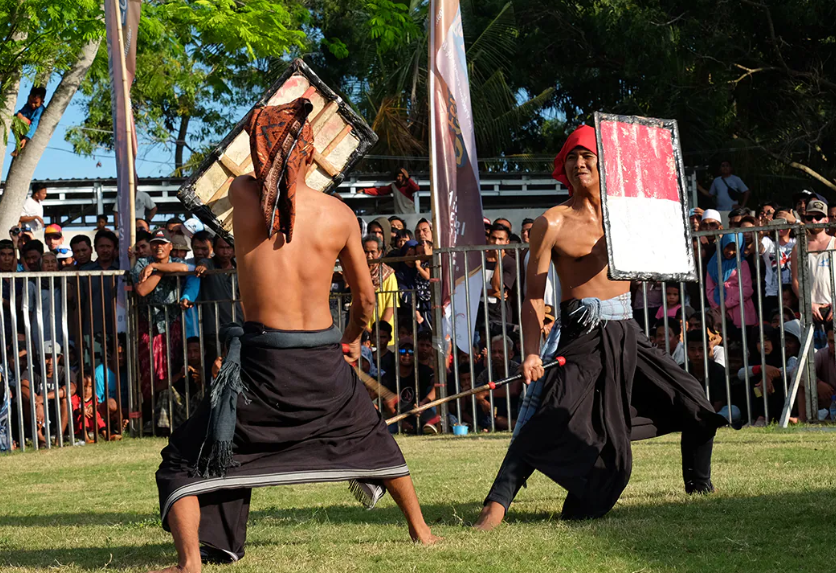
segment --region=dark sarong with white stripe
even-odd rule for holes
[[[241,378],[245,388],[238,397],[235,433],[233,442],[234,464],[221,478],[196,478],[193,471],[201,445],[205,439],[210,409],[208,395],[188,421],[173,432],[168,445],[162,452],[163,460],[156,474],[163,527],[169,531],[168,512],[176,501],[187,496],[198,496],[201,508],[200,544],[222,552],[232,561],[243,557],[251,488],[273,485],[356,480],[371,481],[407,476],[409,472],[401,453],[378,411],[374,407],[365,388],[344,358],[335,329],[312,332],[266,331],[259,325],[247,322],[241,348]],[[298,338],[304,348],[275,348],[253,343],[259,332],[282,333],[284,339]],[[320,339],[327,344],[310,347],[312,337]]]
[[[629,297],[624,300],[625,316],[614,318],[601,313],[602,304],[611,306],[619,300],[601,301],[590,299],[564,301],[561,305],[563,330],[557,352],[567,360],[565,367],[549,371],[544,377],[539,407],[517,434],[509,449],[485,502],[497,502],[506,509],[534,470],[538,470],[569,491],[561,513],[564,519],[585,519],[601,517],[611,510],[629,482],[632,468],[631,442],[682,431],[681,445],[683,478],[688,493],[713,491],[710,476],[712,446],[716,430],[728,421],[714,412],[697,380],[678,366],[668,354],[652,346],[635,321],[626,315],[629,311]]]

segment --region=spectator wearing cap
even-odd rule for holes
[[[175,233],[171,235],[172,244],[171,257],[182,259],[185,261],[188,257],[190,250],[190,245],[188,239],[183,234]]]
[[[33,437],[37,437],[39,445],[46,446],[45,430],[46,420],[45,410],[49,406],[50,420],[50,433],[56,436],[57,421],[54,415],[54,400],[58,398],[62,413],[68,412],[67,405],[70,396],[75,393],[76,381],[73,372],[65,373],[62,363],[61,345],[50,340],[45,342],[42,356],[40,358],[43,362],[45,372],[41,373],[41,368],[33,367],[21,372],[21,396],[24,401],[23,411],[25,420]],[[69,416],[62,414],[60,432],[65,433],[68,427]],[[35,400],[35,416],[34,425],[31,417],[31,409],[30,400]],[[35,360],[34,365],[41,365],[40,360]],[[70,381],[68,388],[66,384],[68,376]]]
[[[805,288],[811,303],[813,319],[817,323],[831,320],[833,297],[831,291],[830,251],[836,249],[836,238],[832,237],[826,233],[824,228],[810,226],[828,222],[827,211],[827,205],[819,199],[811,199],[806,205],[803,217],[808,237],[808,264],[810,283]],[[792,274],[792,289],[796,296],[800,298],[798,271],[798,244],[792,251],[790,266]]]
[[[60,270],[71,270],[74,264],[73,252],[68,246],[61,245],[53,250],[59,265]]]
[[[707,192],[701,191],[706,195],[715,199],[717,210],[724,212],[730,211],[737,207],[745,207],[748,201],[750,194],[750,190],[740,178],[732,173],[732,166],[730,161],[726,160],[720,163],[720,175],[714,179],[710,188]]]
[[[25,200],[19,222],[20,225],[28,224],[34,232],[44,228],[45,224],[43,217],[44,213],[43,203],[47,195],[47,187],[44,183],[34,184],[31,196]]]
[[[150,241],[152,257],[138,259],[131,273],[135,291],[141,301],[139,316],[139,355],[141,378],[141,390],[149,408],[152,392],[152,370],[153,374],[153,390],[157,392],[167,388],[167,378],[170,366],[172,374],[182,366],[182,324],[174,307],[178,302],[178,278],[171,273],[186,273],[190,270],[184,260],[171,257],[172,239],[167,229],[161,228],[154,232]],[[165,400],[159,400],[153,417],[157,427],[165,431],[171,429],[171,423],[165,410],[159,404]],[[147,321],[150,306],[151,324]],[[150,353],[153,353],[154,361],[152,366]],[[145,414],[151,415],[150,408]],[[169,366],[169,356],[172,362]]]
[[[690,209],[689,214],[689,223],[691,227],[692,231],[696,232],[700,230],[700,225],[702,217],[704,211],[697,207]]]
[[[61,226],[54,224],[50,224],[45,228],[44,235],[44,241],[47,249],[51,251],[60,245],[62,245],[64,240]]]
[[[360,193],[372,196],[382,196],[392,194],[394,202],[394,210],[396,214],[406,214],[415,212],[415,202],[414,204],[415,193],[419,191],[419,185],[410,177],[408,172],[405,168],[401,167],[393,175],[394,180],[391,184],[378,187],[365,188],[359,191]]]
[[[401,340],[398,345],[397,368],[385,373],[381,378],[381,382],[385,388],[399,396],[399,410],[392,410],[389,405],[384,403],[384,408],[386,417],[408,410],[436,399],[436,394],[433,371],[425,365],[415,363],[415,352],[413,339],[408,337]],[[423,412],[417,418],[407,418],[400,423],[405,433],[416,433],[419,428],[426,434],[433,434],[438,433],[437,423],[439,418],[434,408]],[[392,433],[397,433],[398,425],[394,424],[388,427]],[[398,373],[397,378],[394,371]]]
[[[93,252],[92,243],[89,237],[85,235],[75,235],[70,242],[70,247],[72,251],[75,266],[79,269],[82,269],[91,262]]]
[[[107,216],[103,214],[98,214],[97,218],[95,230],[98,231],[107,229],[107,224],[108,220]]]
[[[134,215],[136,220],[140,219],[146,222],[152,220],[158,211],[158,207],[149,194],[143,191],[137,190],[135,196],[135,213]],[[114,205],[113,211],[115,215],[114,220],[115,227],[118,228],[119,222],[118,212],[119,206],[118,201]]]
[[[191,217],[184,222],[181,227],[181,231],[187,238],[191,239],[197,233],[201,232],[205,232],[205,226],[200,220],[195,217]]]
[[[31,285],[29,299],[23,301],[24,307],[28,307],[31,329],[31,334],[36,351],[40,351],[40,340],[53,340],[59,344],[64,344],[62,321],[64,300],[62,292],[62,280],[54,278],[50,281],[49,277],[36,277],[29,280]],[[60,271],[58,259],[53,252],[48,251],[43,254],[41,261],[41,272],[50,273],[55,273]],[[36,297],[40,297],[39,304]],[[41,325],[44,329],[41,334]]]

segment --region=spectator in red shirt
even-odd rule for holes
[[[362,189],[360,192],[368,195],[377,196],[392,194],[394,202],[394,209],[396,214],[415,213],[414,199],[414,195],[419,189],[418,185],[409,175],[405,168],[400,168],[394,174],[395,181],[389,185]]]

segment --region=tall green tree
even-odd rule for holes
[[[137,75],[131,98],[142,145],[166,145],[174,148],[175,174],[183,173],[185,151],[197,152],[197,156],[225,135],[239,118],[230,111],[254,102],[269,84],[268,58],[284,58],[290,53],[301,53],[307,44],[306,23],[309,15],[300,2],[268,0],[173,0],[144,2],[137,44]],[[101,49],[83,88],[86,116],[81,125],[68,131],[67,138],[77,153],[91,154],[99,147],[111,148],[113,144],[110,92],[106,50]]]
[[[91,64],[104,32],[101,10],[98,3],[88,0],[80,0],[49,2],[42,0],[4,0],[0,6],[0,30],[6,35],[0,47],[0,127],[3,131],[5,144],[10,128],[15,126],[14,114],[21,78],[26,77],[46,84],[51,77],[56,76],[60,79],[54,92],[50,96],[36,132],[30,141],[19,152],[9,171],[0,204],[0,229],[6,230],[17,224],[36,167],[53,133]]]

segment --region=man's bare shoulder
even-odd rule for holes
[[[542,215],[535,220],[535,227],[539,227],[541,231],[548,235],[554,235],[559,234],[566,224],[566,220],[571,212],[571,208],[565,204],[560,204],[549,209]]]
[[[258,202],[260,190],[257,179],[252,174],[241,175],[235,178],[232,183],[229,190],[229,199],[233,206],[239,205],[243,202]]]

